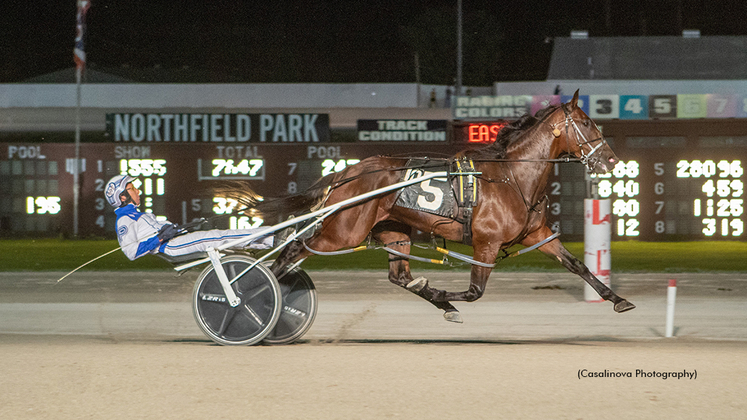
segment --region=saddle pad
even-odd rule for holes
[[[455,197],[450,182],[446,177],[443,178],[434,178],[428,179],[401,189],[394,205],[402,207],[438,215],[446,217],[453,218],[455,209]],[[410,159],[406,165],[407,169],[404,172],[403,181],[419,177],[432,172],[448,171],[449,167],[446,163],[442,167],[434,167],[432,160],[417,158],[419,159]],[[429,164],[427,170],[422,167],[425,163]]]

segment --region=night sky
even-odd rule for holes
[[[197,1],[94,0],[87,16],[86,50],[89,68],[122,75],[145,69],[152,74],[178,74],[188,79],[173,81],[261,83],[332,82],[416,82],[415,54],[420,62],[420,82],[430,84],[452,84],[456,75],[456,0],[374,1],[370,0],[268,1],[207,0]],[[598,0],[594,1],[508,1],[463,0],[464,26],[464,85],[491,85],[494,81],[545,80],[554,37],[568,37],[572,29],[587,29],[590,36],[681,35],[682,29],[700,29],[702,35],[747,35],[747,1],[683,0],[653,1]],[[3,1],[2,22],[0,82],[14,82],[74,66],[72,51],[75,33],[75,1],[11,0]]]

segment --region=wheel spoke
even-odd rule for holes
[[[219,328],[217,332],[218,336],[223,336],[228,326],[235,316],[236,310],[232,309],[233,308],[228,308],[225,312]]]
[[[236,264],[227,264],[223,266],[228,268],[226,273],[230,284],[233,282],[235,277],[236,277]]]
[[[275,328],[278,332],[283,331],[283,326],[288,331],[294,331],[303,323],[304,319],[292,316],[285,316],[283,315],[279,317],[278,322]]]
[[[245,310],[244,314],[249,320],[254,321],[257,325],[261,327],[265,327],[266,325],[262,319],[260,317],[252,308],[245,304],[243,307]]]
[[[270,288],[270,286],[264,283],[263,284],[255,288],[252,292],[252,294],[248,294],[249,290],[247,292],[248,295],[244,298],[245,301],[249,301]]]
[[[293,282],[289,287],[288,291],[284,296],[284,297],[291,294],[294,291],[300,280],[301,279],[297,276],[296,276],[294,281]]]

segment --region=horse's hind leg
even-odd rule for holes
[[[615,294],[612,290],[597,279],[590,271],[587,266],[569,252],[557,238],[537,248],[547,255],[557,259],[563,266],[571,272],[578,275],[582,278],[605,300],[613,302],[615,311],[619,313],[628,311],[636,308],[633,304]],[[545,226],[544,228],[534,232],[521,243],[526,246],[531,246],[552,235],[551,230]]]
[[[445,311],[444,316],[447,320],[454,322],[461,322],[461,318],[456,309],[449,301],[434,301],[432,298],[431,288],[427,286],[427,281],[423,276],[413,280],[410,270],[409,261],[405,258],[391,254],[389,254],[389,281],[401,287],[402,287],[428,301],[438,308]],[[374,239],[399,252],[409,254],[410,252],[410,236],[411,228],[403,224],[392,222],[381,222],[375,226],[372,231]]]
[[[289,265],[309,256],[310,254],[300,241],[292,241],[283,249],[278,257],[273,263],[270,268],[274,275],[279,278],[284,274]]]

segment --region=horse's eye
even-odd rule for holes
[[[590,123],[589,120],[584,120],[583,124],[585,127],[589,127]]]

